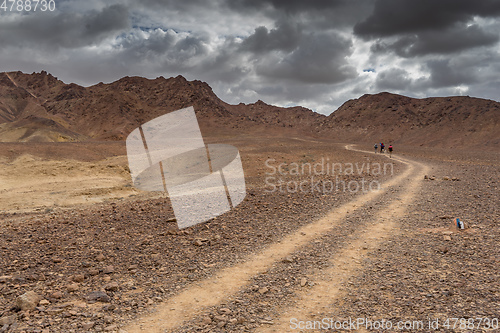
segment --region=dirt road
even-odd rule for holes
[[[374,251],[387,238],[398,232],[398,220],[404,216],[407,208],[415,198],[420,184],[428,168],[420,163],[394,156],[392,162],[406,164],[406,170],[384,183],[379,191],[373,191],[358,195],[351,201],[329,212],[325,217],[306,225],[244,261],[220,271],[212,277],[194,284],[157,306],[154,312],[123,328],[129,333],[140,332],[163,332],[177,329],[187,322],[201,315],[206,308],[217,305],[239,293],[241,289],[249,285],[254,277],[260,274],[264,274],[276,264],[300,251],[306,246],[314,242],[320,242],[322,237],[340,227],[346,219],[362,210],[371,209],[371,215],[351,237],[351,241],[336,253],[332,253],[328,269],[320,270],[302,279],[312,287],[296,293],[294,306],[279,310],[280,316],[279,320],[265,322],[266,326],[260,326],[262,332],[284,332],[290,330],[290,318],[309,319],[333,302],[341,295],[340,286],[350,277],[363,271],[361,260],[369,253]],[[370,152],[359,151],[350,146],[346,146],[353,154]],[[389,205],[376,204],[382,200]]]

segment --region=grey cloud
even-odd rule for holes
[[[302,29],[296,24],[284,23],[277,28],[270,31],[265,27],[262,26],[255,29],[255,32],[244,40],[241,46],[242,50],[260,53],[269,52],[274,50],[293,51],[298,45],[302,36]]]
[[[100,12],[95,12],[83,17],[83,21],[79,22],[74,22],[74,24],[84,24],[85,28],[82,35],[83,39],[92,39],[99,38],[100,34],[105,34],[126,28],[129,26],[129,13],[127,8],[122,5],[116,4],[105,8]]]
[[[118,56],[121,60],[131,64],[140,64],[149,63],[151,67],[167,69],[175,68],[178,70],[188,70],[197,64],[189,63],[194,59],[198,59],[202,58],[208,54],[208,49],[206,45],[209,41],[204,37],[199,36],[192,34],[183,34],[177,33],[171,30],[167,31],[160,29],[156,29],[144,32],[148,34],[147,38],[142,38],[140,29],[134,29],[130,35],[124,37],[116,47],[119,52]]]
[[[411,79],[409,74],[406,70],[399,68],[391,68],[377,74],[377,77],[375,82],[375,86],[378,90],[387,91],[401,91],[408,90],[413,83],[412,79]]]
[[[356,76],[355,69],[348,64],[345,57],[351,54],[352,41],[344,38],[337,34],[333,33],[325,33],[313,34],[306,36],[301,44],[293,52],[285,54],[281,53],[274,57],[269,57],[260,61],[257,65],[257,73],[263,76],[276,79],[282,79],[307,83],[337,83]]]
[[[307,1],[299,0],[228,0],[227,2],[230,7],[238,10],[251,8],[261,10],[269,9],[270,8],[291,13],[314,10],[321,10],[329,8],[345,3],[345,0],[311,0]]]
[[[177,42],[175,33],[163,32],[165,31],[159,29],[146,32],[150,35],[146,38],[138,35],[141,29],[133,30],[115,46],[121,48],[123,54],[127,54],[136,58],[135,60],[145,59],[152,56],[158,56],[164,54],[167,50],[171,50]]]
[[[498,42],[500,38],[497,34],[485,32],[477,25],[473,25],[467,26],[463,26],[445,30],[432,32],[427,31],[412,35],[404,36],[392,43],[387,43],[383,41],[376,42],[372,47],[372,51],[378,53],[385,53],[389,51],[393,51],[398,55],[406,58],[431,54],[450,54],[477,47],[493,45]]]
[[[472,96],[489,99],[498,100],[497,96],[500,89],[500,79],[490,81],[486,82],[481,82],[475,85],[469,87],[468,92],[469,95]]]
[[[369,15],[372,11],[372,0],[315,0],[311,1],[297,0],[225,0],[227,7],[235,12],[269,17],[278,22],[282,22],[287,21],[292,24],[301,23],[309,29],[327,29],[337,27],[341,27],[351,29],[353,25]]]
[[[271,79],[261,77],[257,77],[252,80],[245,79],[235,84],[231,85],[231,94],[226,101],[233,103],[245,102],[246,103],[252,103],[260,99],[267,103],[290,106],[297,105],[306,106],[320,112],[328,114],[335,110],[335,106],[339,106],[343,101],[341,96],[339,101],[335,97],[338,93],[340,84],[316,84],[312,85],[299,82],[290,82],[286,85],[278,84]]]
[[[430,72],[430,78],[428,83],[431,87],[436,88],[475,84],[478,80],[477,73],[474,67],[464,67],[455,65],[448,59],[444,60],[431,60],[427,62],[426,66]]]
[[[492,45],[498,42],[499,38],[498,34],[488,33],[484,31],[477,25],[472,25],[467,27],[463,26],[454,30],[449,30],[437,32],[425,32],[420,35],[416,43],[410,46],[410,48],[400,53],[400,55],[407,55],[411,56],[427,54],[449,54],[476,47]]]
[[[92,11],[84,14],[76,13],[69,13],[41,12],[34,15],[30,14],[21,16],[18,20],[6,20],[0,23],[0,43],[5,46],[13,45],[22,46],[30,46],[46,48],[62,47],[67,48],[76,48],[84,46],[97,44],[103,39],[110,36],[114,36],[117,32],[129,26],[128,15],[128,11],[126,7],[122,5],[114,5],[106,7],[101,11]]]
[[[390,68],[377,74],[375,82],[375,86],[377,90],[392,91],[406,94],[422,92],[430,89],[435,90],[440,90],[462,86],[467,86],[472,85],[478,82],[477,71],[474,66],[466,66],[462,63],[455,63],[449,59],[439,59],[441,60],[432,59],[422,65],[422,72],[430,74],[426,77],[412,78],[409,72],[401,68]]]
[[[385,90],[416,96],[461,93],[468,90],[477,96],[498,99],[499,56],[498,41],[500,0],[333,0],[222,0],[214,1],[186,0],[60,0],[57,12],[19,15],[0,22],[0,69],[32,71],[48,70],[67,82],[90,84],[113,81],[125,75],[137,75],[149,77],[183,75],[187,78],[207,81],[222,100],[233,102],[254,102],[258,99],[281,105],[297,104],[328,112],[349,98]],[[363,68],[375,68],[375,73],[361,73]],[[109,1],[120,4],[111,6]]]
[[[430,0],[377,0],[372,15],[354,26],[354,30],[355,34],[366,38],[394,36],[409,33],[416,33],[424,31],[434,31],[451,27],[457,23],[462,23],[470,21],[474,16],[493,17],[500,15],[500,2],[495,0],[442,0],[438,1]]]
[[[476,23],[474,19],[478,17],[488,18],[500,16],[500,2],[493,0],[480,0],[476,1],[460,0],[443,0],[439,1],[425,0],[418,1],[408,0],[377,0],[372,14],[366,19],[355,25],[353,30],[356,35],[368,40],[374,40],[371,51],[377,54],[393,52],[402,58],[410,58],[429,55],[447,55],[454,54],[478,47],[487,47],[496,44],[499,40],[498,31],[487,31],[485,26]]]
[[[142,1],[128,0],[129,4],[137,7],[141,7],[146,9],[163,10],[174,10],[179,11],[184,10],[188,10],[192,8],[199,8],[216,6],[219,3],[215,1],[195,0],[184,0],[180,1],[176,0],[140,0]]]
[[[375,82],[375,87],[377,91],[383,90],[397,92],[409,96],[413,95],[422,96],[435,95],[433,96],[458,94],[464,91],[474,91],[476,96],[492,98],[496,95],[491,87],[494,87],[498,85],[498,75],[500,71],[500,67],[495,60],[498,57],[493,50],[489,51],[484,51],[476,50],[475,52],[462,54],[452,58],[432,58],[427,60],[421,65],[420,70],[422,76],[417,78],[408,71],[403,68],[389,68],[377,74]],[[411,61],[408,60],[402,64],[410,65]],[[497,82],[491,86],[488,84]]]
[[[213,56],[205,59],[198,67],[197,74],[202,77],[212,82],[236,83],[242,80],[247,79],[251,69],[242,55],[238,52],[239,44],[236,43],[234,38],[227,38],[224,43]]]
[[[202,57],[208,55],[208,50],[205,38],[197,36],[187,36],[180,39],[176,42],[174,47],[170,55],[172,57],[179,61],[184,61],[193,58],[198,57]]]

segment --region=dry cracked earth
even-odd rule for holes
[[[16,211],[3,206],[0,216],[0,332],[316,332],[353,330],[371,332],[403,331],[414,332],[488,332],[499,330],[500,305],[499,250],[500,212],[499,208],[500,154],[493,152],[475,152],[399,147],[391,160],[386,154],[373,154],[369,145],[350,145],[299,139],[247,138],[227,141],[240,149],[247,182],[247,197],[237,208],[208,222],[178,231],[167,196],[134,192],[124,171],[126,159],[109,157],[123,153],[122,147],[102,150],[107,158],[92,156],[80,164],[82,180],[98,165],[96,176],[110,180],[104,199],[101,191],[80,191],[87,200],[76,200],[71,188],[47,193],[43,201],[34,200],[38,195],[36,186],[24,192],[27,204]],[[311,186],[310,174],[292,175],[293,161],[299,165],[320,163],[324,158],[344,166],[343,174],[314,175],[319,187]],[[11,149],[0,162],[6,170],[19,158],[26,158],[21,149],[17,155]],[[381,186],[379,191],[353,190],[363,183]],[[56,163],[75,163],[76,156],[58,156]],[[44,157],[30,158],[50,167],[49,150]],[[468,227],[460,231],[453,225],[458,216]],[[351,173],[345,170],[349,163],[366,166]],[[392,165],[388,172],[374,173],[375,166]],[[283,163],[282,174],[271,175],[272,167]],[[295,191],[294,184],[305,183],[305,191]],[[6,188],[1,192],[2,198],[12,193]],[[321,188],[323,184],[334,184],[335,189]],[[58,205],[51,204],[51,195],[58,199]],[[115,167],[102,167],[104,161]],[[99,201],[91,196],[99,192]],[[74,198],[65,202],[64,195]],[[40,175],[30,174],[35,181]],[[352,185],[344,190],[343,184]]]

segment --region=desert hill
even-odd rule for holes
[[[86,139],[109,140],[123,140],[138,125],[171,111],[190,106],[194,106],[202,130],[210,134],[224,132],[240,133],[279,130],[283,128],[312,133],[311,128],[318,125],[325,117],[305,108],[282,108],[269,105],[260,101],[254,104],[229,105],[218,98],[207,83],[199,81],[188,81],[182,76],[167,79],[160,77],[153,80],[139,77],[126,77],[109,84],[100,83],[89,87],[84,87],[74,84],[66,84],[46,72],[27,74],[20,72],[0,73],[0,141],[77,141]],[[31,123],[29,119],[37,120]]]
[[[360,141],[387,142],[427,146],[458,147],[500,147],[500,103],[494,101],[463,96],[449,97],[437,97],[418,99],[384,92],[373,95],[365,95],[357,99],[347,101],[336,111],[331,114],[324,123],[327,133],[331,130],[339,133],[339,137],[343,137],[351,141]]]
[[[160,77],[152,80],[140,77],[125,77],[109,84],[100,83],[89,87],[83,87],[72,83],[66,84],[50,74],[43,71],[41,73],[25,74],[21,72],[0,73],[0,141],[34,142],[49,141],[123,140],[137,126],[168,112],[190,106],[194,106],[203,134],[210,135],[270,134],[329,138],[345,142],[388,142],[398,144],[450,147],[500,147],[500,103],[494,101],[467,97],[441,97],[418,99],[387,93],[368,95],[347,102],[327,117],[302,107],[283,108],[269,105],[261,101],[251,104],[230,105],[219,99],[208,84],[197,80],[189,81],[181,76],[167,79]]]

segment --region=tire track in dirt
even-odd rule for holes
[[[367,254],[376,250],[384,240],[393,236],[397,233],[398,229],[397,221],[405,215],[407,208],[413,201],[419,189],[424,176],[428,170],[427,166],[400,158],[393,158],[408,165],[404,188],[400,195],[392,199],[392,203],[377,212],[372,219],[372,223],[364,229],[357,232],[354,236],[354,240],[331,259],[329,267],[325,269],[317,270],[307,278],[315,284],[313,288],[300,290],[296,297],[297,306],[286,309],[281,313],[281,317],[272,326],[262,327],[256,332],[293,332],[301,329],[297,325],[298,321],[322,321],[319,315],[330,312],[334,303],[343,296],[342,286],[353,276],[360,274],[363,270],[362,261]],[[321,331],[319,329],[307,331]]]
[[[269,270],[274,263],[282,260],[308,243],[330,231],[344,221],[346,216],[381,196],[391,187],[402,183],[413,173],[413,167],[411,166],[394,178],[382,184],[380,191],[366,193],[358,196],[346,204],[334,209],[322,218],[300,228],[296,231],[286,236],[280,241],[269,246],[257,254],[250,255],[246,261],[221,270],[212,277],[194,284],[164,302],[155,308],[151,314],[146,315],[131,323],[123,329],[130,333],[147,331],[149,333],[169,331],[194,318],[207,308],[218,304],[232,295],[236,294],[240,289],[248,284],[253,277]],[[349,145],[345,148],[353,150]],[[399,159],[393,159],[408,164]]]

